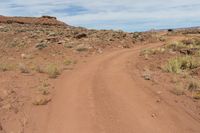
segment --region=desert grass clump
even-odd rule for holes
[[[0,71],[4,72],[10,70],[10,65],[9,65],[5,63],[1,63],[0,66]]]
[[[181,42],[186,45],[194,45],[195,44],[195,40],[191,39],[184,39],[186,40],[182,40]]]
[[[194,44],[198,46],[200,46],[200,38],[194,38],[193,41],[194,39]]]
[[[193,98],[199,100],[200,98],[200,92],[196,92],[193,96]]]
[[[143,56],[149,55],[153,55],[165,52],[165,48],[157,48],[155,49],[145,49],[140,52],[140,55]]]
[[[21,63],[20,62],[19,66],[18,66],[21,73],[29,73],[30,71],[26,65]]]
[[[153,54],[153,50],[151,49],[143,49],[140,53],[141,56],[145,55],[143,56]]]
[[[198,57],[200,57],[200,50],[199,50],[194,54]]]
[[[51,92],[49,92],[49,87],[44,87],[43,85],[40,89],[39,87],[39,92],[43,95],[47,95]]]
[[[40,66],[38,64],[35,68],[35,71],[39,73],[44,73],[44,69]]]
[[[195,99],[200,99],[200,84],[199,80],[195,79],[193,79],[189,82],[188,86],[188,90],[192,92],[192,97]]]
[[[188,90],[194,92],[192,91],[196,91],[200,90],[200,85],[199,81],[192,79],[194,80],[191,80],[188,86]]]
[[[72,64],[72,61],[67,59],[65,60],[64,61],[64,65],[67,65],[65,66],[70,65]]]
[[[49,64],[46,68],[46,72],[49,76],[51,78],[56,78],[60,73],[59,69],[58,68],[55,64]]]
[[[180,95],[184,95],[185,93],[185,89],[182,84],[178,83],[176,85],[171,92],[176,95],[179,96]]]
[[[184,70],[191,69],[193,69],[199,67],[200,65],[199,61],[194,58],[195,57],[189,56],[181,56],[183,57],[178,57],[170,59],[167,63],[165,67],[164,66],[165,71],[173,73],[179,73]]]
[[[169,60],[164,68],[165,71],[172,73],[180,73],[181,69],[180,70],[181,65],[177,58],[173,59],[171,59]]]
[[[84,47],[80,47],[76,49],[76,51],[81,52],[88,51],[88,48]]]
[[[188,46],[183,43],[178,41],[173,41],[175,42],[172,42],[166,45],[165,48],[168,49],[172,49],[174,51],[178,51],[185,48],[188,48]]]
[[[164,42],[166,41],[166,38],[163,36],[158,37],[159,39],[159,41]]]

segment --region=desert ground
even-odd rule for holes
[[[0,16],[0,133],[200,133],[200,28],[175,29],[130,33],[122,31],[106,30],[91,30],[84,28],[71,26],[59,21],[55,17],[43,16],[38,18],[24,17],[10,17]]]

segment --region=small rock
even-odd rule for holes
[[[49,37],[48,36],[47,41],[54,43],[55,42],[59,42],[59,38],[57,37]]]
[[[76,51],[82,52],[87,51],[91,48],[90,47],[84,44],[81,44],[77,46]]]
[[[51,100],[51,98],[43,97],[37,97],[33,103],[35,105],[44,105],[48,104]]]
[[[157,94],[160,94],[158,95],[162,94],[162,91],[157,91]]]
[[[123,45],[123,48],[130,48],[130,46],[128,45]]]
[[[151,80],[151,75],[146,73],[147,74],[143,74],[143,78],[146,80]]]
[[[56,20],[58,18],[51,16],[42,16],[41,18],[51,19],[55,19]]]
[[[2,109],[9,110],[12,108],[11,104],[7,104],[3,106]]]
[[[159,103],[162,101],[159,99],[157,99],[156,102]]]
[[[104,52],[100,49],[99,48],[97,52],[100,54],[102,54]]]
[[[58,44],[65,44],[65,41],[59,41]]]
[[[30,59],[31,57],[31,55],[23,54],[21,54],[21,58],[24,59]]]
[[[21,54],[21,58],[24,59],[26,58],[26,54]]]
[[[150,115],[154,118],[155,118],[158,116],[154,113]]]
[[[5,27],[4,26],[0,26],[0,29],[4,29]]]
[[[79,39],[87,37],[87,34],[85,33],[78,33],[80,34],[76,34],[75,37],[75,38]]]
[[[40,50],[41,50],[47,47],[47,45],[43,43],[39,43],[35,45],[35,48],[39,49]]]

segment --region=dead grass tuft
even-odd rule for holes
[[[29,73],[30,71],[26,65],[21,63],[19,65],[19,69],[21,73]]]
[[[46,68],[46,72],[49,76],[51,78],[55,78],[60,74],[60,70],[58,68],[55,64],[49,64]]]
[[[200,65],[199,61],[194,58],[195,57],[189,56],[181,56],[183,57],[178,57],[170,59],[167,63],[164,68],[165,71],[173,73],[179,73],[184,70],[191,69],[193,69],[199,67]]]

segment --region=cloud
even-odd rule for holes
[[[141,31],[148,30],[154,28],[165,28],[184,27],[197,26],[200,21],[200,0],[167,0],[169,1],[161,0],[100,0],[96,1],[92,0],[36,0],[1,0],[0,9],[0,14],[4,15],[15,16],[31,16],[52,15],[57,17],[61,20],[72,25],[78,26],[82,26],[90,28],[102,29],[122,29],[128,31]]]

